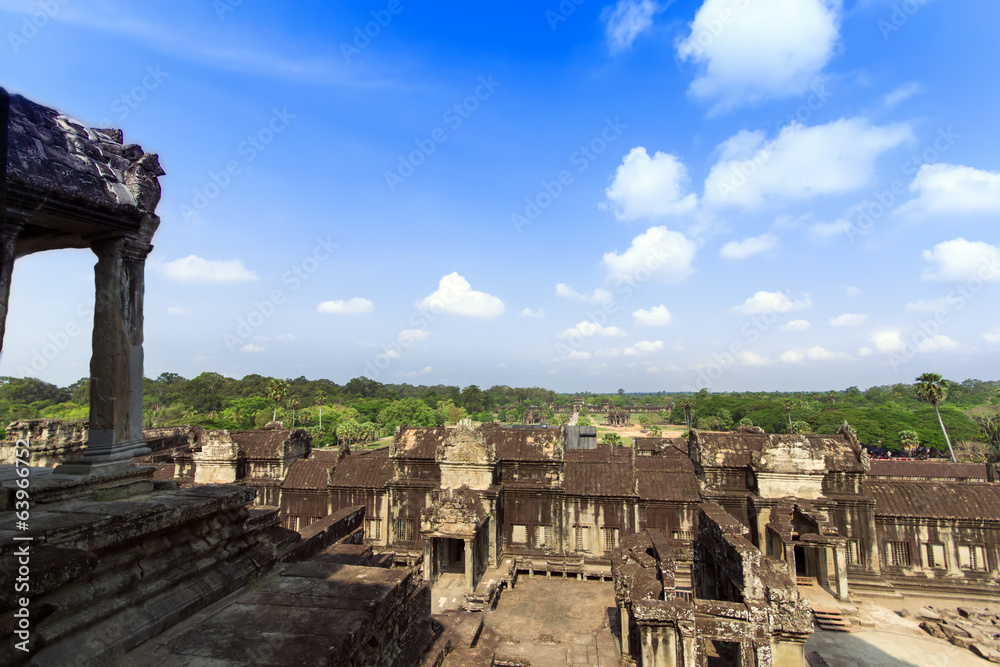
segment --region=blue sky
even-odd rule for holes
[[[954,379],[999,377],[1000,147],[995,33],[1000,6],[987,0],[962,3],[805,0],[575,1],[527,3],[386,1],[349,3],[173,2],[168,9],[111,0],[0,1],[0,85],[94,125],[123,127],[127,140],[161,156],[161,224],[146,268],[145,375],[172,372],[347,379],[363,374],[383,382],[536,385],[563,391],[812,390],[904,382],[930,370]],[[89,373],[93,254],[76,250],[36,254],[17,261],[0,373],[67,384]]]

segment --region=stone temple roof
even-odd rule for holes
[[[953,519],[980,521],[1000,521],[1000,485],[988,484],[876,481],[869,479],[864,486],[875,499],[875,516]]]
[[[44,199],[57,198],[76,202],[90,209],[99,209],[137,219],[145,213],[152,213],[159,199],[158,176],[163,174],[156,154],[147,154],[136,144],[124,144],[121,130],[91,128],[53,109],[33,102],[19,95],[9,95],[6,173],[9,182]],[[0,88],[0,105],[8,94]]]

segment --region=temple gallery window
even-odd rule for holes
[[[958,544],[959,565],[963,569],[978,571],[987,571],[987,563],[985,553],[985,546],[980,544]]]
[[[908,567],[911,565],[910,548],[909,543],[905,541],[886,541],[885,548],[886,561],[889,566],[900,567]]]
[[[933,542],[929,542],[922,545],[924,554],[925,566],[929,568],[940,569],[946,568],[945,551],[943,543]]]

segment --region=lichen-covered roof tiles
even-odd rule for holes
[[[434,460],[438,446],[444,444],[448,434],[448,429],[444,427],[415,427],[411,428],[403,427],[397,434],[393,442],[392,455],[397,458],[410,459],[427,459]]]
[[[562,451],[563,429],[559,427],[538,427],[527,429],[491,428],[483,430],[487,439],[496,445],[498,459],[512,461],[559,461],[562,457]]]

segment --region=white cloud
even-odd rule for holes
[[[539,308],[533,311],[530,307],[526,307],[519,313],[519,317],[535,318],[539,318],[544,317],[544,312],[542,308]]]
[[[858,295],[862,292],[860,289],[852,286],[844,286],[844,292],[847,297],[853,297]]]
[[[845,313],[829,319],[829,325],[836,327],[850,327],[859,326],[867,320],[867,315],[863,314]]]
[[[168,314],[176,316],[180,316],[189,314],[189,311],[183,308],[177,307],[168,307],[167,312]]]
[[[845,358],[847,355],[838,352],[834,352],[820,346],[813,346],[808,348],[795,348],[782,353],[779,358],[786,363],[800,363],[807,360],[812,361],[825,361],[840,358]]]
[[[842,119],[827,124],[807,127],[796,122],[784,127],[775,139],[766,142],[762,132],[742,132],[721,145],[719,161],[712,167],[705,182],[704,199],[706,203],[718,206],[733,205],[755,207],[792,200],[807,200],[817,196],[850,192],[869,184],[873,181],[876,158],[882,153],[913,137],[908,125],[871,126],[864,118]]]
[[[398,334],[397,339],[401,345],[408,348],[413,346],[414,343],[427,339],[431,333],[423,329],[405,329]]]
[[[804,331],[811,327],[811,323],[809,321],[802,319],[795,319],[779,326],[780,329],[787,331]]]
[[[247,269],[239,259],[219,260],[207,260],[192,254],[184,258],[165,263],[162,268],[163,275],[168,279],[179,282],[204,284],[209,283],[233,283],[257,280],[258,276],[253,272]]]
[[[697,195],[687,192],[689,180],[686,168],[675,156],[657,151],[651,159],[642,146],[634,148],[625,156],[621,165],[617,168],[614,180],[605,192],[608,199],[613,203],[615,216],[620,220],[633,220],[638,218],[680,215],[693,211],[697,204]]]
[[[916,82],[910,82],[897,87],[885,95],[882,99],[881,105],[883,109],[890,110],[916,93],[921,91],[921,85]]]
[[[288,342],[297,340],[294,334],[288,333],[280,334],[275,337],[275,340]]]
[[[669,283],[682,281],[694,272],[691,266],[696,250],[695,244],[680,233],[668,230],[665,226],[656,226],[633,238],[630,248],[620,254],[615,251],[605,253],[602,261],[607,269],[609,278],[613,280],[643,280],[645,275]]]
[[[835,237],[845,234],[851,229],[852,225],[850,221],[843,218],[837,218],[834,222],[828,223],[817,222],[812,224],[809,229],[809,234],[819,241],[826,241]]]
[[[672,315],[664,305],[661,305],[652,307],[648,310],[640,308],[632,312],[635,324],[645,326],[667,326],[672,320]]]
[[[591,295],[581,294],[565,283],[557,283],[555,291],[557,296],[582,301],[586,301],[598,303],[604,303],[614,300],[613,294],[608,290],[600,288],[596,288]]]
[[[469,282],[456,272],[452,272],[441,279],[437,290],[416,304],[419,308],[481,319],[493,319],[501,315],[505,310],[505,305],[501,299],[483,292],[472,290]]]
[[[690,34],[676,43],[678,58],[703,64],[704,68],[689,87],[689,94],[698,99],[716,101],[716,110],[725,110],[747,102],[804,92],[831,58],[837,40],[841,15],[841,0],[705,0],[690,26]]]
[[[720,250],[720,256],[729,259],[744,259],[753,255],[769,250],[778,246],[778,237],[771,233],[766,233],[759,236],[748,238],[742,241],[730,241],[723,245]]]
[[[433,370],[431,366],[425,366],[427,367],[423,368],[420,372],[425,374],[433,372],[431,371]]]
[[[592,358],[589,352],[577,350],[570,350],[563,358],[567,360],[584,360]]]
[[[945,310],[949,309],[951,305],[947,297],[943,297],[938,299],[932,300],[921,299],[907,303],[905,307],[908,311],[923,312],[935,312],[939,310]]]
[[[395,348],[391,348],[385,351],[386,356],[392,359],[397,359],[401,358],[401,353]]]
[[[924,353],[949,352],[959,349],[960,345],[948,336],[939,334],[920,341],[916,346],[917,352]]]
[[[990,343],[1000,345],[1000,328],[996,328],[991,331],[983,333],[982,335],[985,340]]]
[[[342,300],[332,300],[321,302],[317,307],[317,312],[324,313],[329,313],[341,315],[353,315],[373,312],[374,308],[373,302],[365,298],[355,297],[346,301]]]
[[[595,322],[586,320],[578,323],[572,327],[561,332],[556,336],[561,339],[582,338],[587,338],[595,336],[614,337],[622,337],[628,335],[623,330],[616,326],[605,327]]]
[[[732,308],[733,310],[742,314],[749,315],[771,312],[783,313],[811,307],[811,298],[806,294],[797,300],[789,295],[779,292],[758,291],[741,305]]]
[[[655,341],[642,340],[624,349],[623,354],[627,356],[639,356],[663,350],[664,342],[659,340]]]
[[[739,363],[750,366],[763,366],[772,363],[771,359],[765,356],[748,350],[744,350],[738,355]]]
[[[937,266],[926,270],[922,273],[922,279],[930,281],[963,281],[977,278],[987,282],[1000,281],[1000,248],[984,242],[970,242],[963,238],[937,243],[932,250],[924,250],[922,255],[925,260]]]
[[[601,19],[605,24],[605,31],[609,48],[612,53],[628,49],[639,35],[649,29],[652,25],[652,16],[661,9],[656,3],[650,0],[621,0],[613,7],[605,7],[602,12]]]
[[[937,163],[922,165],[910,185],[909,190],[919,196],[899,207],[894,213],[919,217],[931,215],[951,216],[955,215],[994,214],[1000,212],[1000,172],[992,172],[959,165]]]
[[[901,332],[889,329],[875,332],[870,337],[877,351],[886,354],[892,354],[903,350],[907,343],[903,339]]]
[[[861,347],[858,352],[859,356],[863,357],[870,356],[874,354],[874,350],[870,347],[866,345]]]
[[[254,353],[258,353],[266,351],[266,347],[252,344],[253,343],[248,343],[241,348],[241,352]]]

